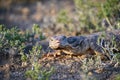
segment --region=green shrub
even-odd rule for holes
[[[45,37],[42,32],[39,25],[37,24],[33,24],[32,31],[33,34],[39,36],[37,37],[41,40],[45,39]]]
[[[15,27],[14,27],[10,29],[5,28],[5,26],[1,25],[0,26],[0,38],[1,36],[0,45],[0,51],[2,52],[6,52],[6,49],[10,50],[9,49],[17,50],[18,53],[19,51],[20,50],[25,46],[24,43],[25,42],[27,41],[26,36],[20,32],[20,30]]]
[[[120,80],[120,74],[118,74],[115,76],[115,80]]]
[[[118,0],[106,0],[105,3],[101,4],[101,12],[98,12],[102,15],[98,15],[102,18],[105,18],[108,24],[109,24],[111,28],[116,28],[116,29],[120,28],[120,25],[118,25],[120,22],[120,13],[119,15],[120,11],[119,8],[120,10],[120,1]]]
[[[51,70],[42,69],[41,67],[41,63],[40,65],[39,60],[41,56],[40,49],[41,51],[41,46],[37,45],[35,46],[34,46],[30,52],[30,55],[28,59],[29,59],[31,65],[31,69],[27,70],[25,73],[25,74],[27,78],[31,78],[33,80],[49,80],[49,78],[52,74],[54,69],[52,68],[49,69]],[[24,57],[24,59],[25,59],[25,58]]]
[[[0,25],[0,39],[1,37],[0,42],[0,48],[1,52],[5,52],[7,48],[8,50],[11,49],[16,49],[17,51],[17,53],[22,50],[25,46],[25,42],[30,42],[32,38],[33,43],[34,42],[36,41],[34,40],[36,35],[37,35],[40,40],[46,39],[45,38],[42,33],[42,31],[41,31],[39,26],[36,24],[34,24],[32,29],[34,30],[30,31],[26,31],[28,30],[24,31],[23,31],[15,27],[14,27],[10,29],[5,28],[5,26],[4,25]]]
[[[49,79],[52,74],[54,70],[52,67],[49,71],[45,69],[43,70],[41,70],[40,66],[41,68],[40,64],[36,63],[34,66],[34,69],[33,69],[26,71],[25,75],[27,76],[25,77],[31,78],[33,80],[49,80]]]

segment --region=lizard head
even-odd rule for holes
[[[68,47],[72,48],[72,44],[77,41],[77,38],[75,37],[68,37],[61,35],[59,36],[55,36],[51,37],[49,43],[49,47],[51,47],[53,49],[63,49]]]

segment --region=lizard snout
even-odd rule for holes
[[[52,37],[49,42],[49,47],[51,47],[53,49],[57,49],[58,48],[60,44],[60,40]]]
[[[66,36],[53,36],[55,37],[51,37],[49,43],[49,47],[53,48],[51,49],[56,49],[62,47],[60,46],[64,44],[62,44],[66,38]]]

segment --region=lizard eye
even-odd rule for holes
[[[50,38],[50,41],[53,41],[53,38]]]
[[[67,39],[68,43],[74,43],[77,39],[78,38],[72,37],[68,37]]]
[[[53,39],[50,40],[53,41]]]

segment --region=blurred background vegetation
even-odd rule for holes
[[[3,24],[9,28],[15,26],[19,27],[21,29],[31,29],[33,25],[34,24],[38,24],[42,30],[42,31],[45,35],[46,36],[51,36],[55,34],[75,35],[80,35],[85,33],[86,34],[90,33],[104,30],[119,29],[120,27],[120,1],[118,0],[0,0],[0,24]]]
[[[30,68],[23,72],[24,74],[25,72],[25,76],[34,80],[48,80],[51,75],[54,71],[54,68],[50,66],[50,68],[44,69],[42,69],[42,64],[39,65],[39,60],[43,54],[48,52],[49,52],[48,45],[44,45],[40,44],[41,41],[54,35],[63,34],[67,36],[76,35],[82,35],[105,30],[120,29],[120,0],[0,0],[0,52],[0,61],[4,61],[7,58],[3,59],[3,55],[10,55],[11,60],[10,60],[9,64],[17,63],[17,62],[14,58],[14,56],[19,55],[21,55],[21,62],[23,64],[19,64],[20,66],[25,67],[30,64]],[[115,80],[119,80],[119,75],[117,75]],[[85,67],[83,63],[84,68],[82,69],[86,68],[87,69],[89,65],[86,66]],[[23,79],[20,74],[21,79],[18,80],[23,80]],[[119,62],[119,58],[115,60]],[[44,47],[47,51],[45,53]],[[8,74],[11,72],[5,72]],[[10,76],[7,77],[10,78]],[[11,80],[13,80],[12,77]],[[4,79],[7,80],[9,79]]]

